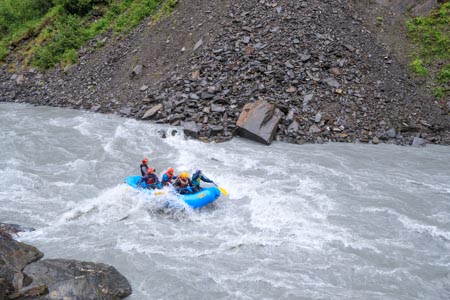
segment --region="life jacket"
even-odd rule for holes
[[[173,174],[169,174],[168,172],[167,172],[163,174],[167,176],[167,179],[168,177],[167,183],[172,183],[173,179],[174,174],[173,176]]]
[[[149,177],[146,182],[147,185],[156,183],[156,176],[153,174],[149,174],[148,173]]]
[[[192,179],[192,184],[198,186],[200,186],[201,180],[201,175],[195,174],[194,175]]]
[[[179,178],[180,186],[181,188],[185,188],[189,186],[189,178],[183,178],[179,177],[178,180]]]

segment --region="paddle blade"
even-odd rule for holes
[[[226,196],[229,194],[228,191],[223,188],[219,186],[220,187],[218,187],[221,193]]]
[[[153,193],[154,196],[159,196],[164,195],[167,193],[164,191],[158,191]]]

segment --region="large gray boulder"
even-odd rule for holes
[[[278,126],[283,114],[276,106],[263,100],[259,100],[253,103],[247,103],[244,107],[236,124],[238,128],[237,132],[240,136],[268,145],[271,143],[276,133]]]
[[[16,289],[20,289],[30,282],[22,272],[25,266],[42,258],[44,254],[36,248],[27,244],[21,243],[9,238],[0,236],[0,278],[4,278],[4,283],[1,284],[6,286],[7,290],[10,292]]]
[[[199,127],[196,122],[192,121],[188,121],[190,122],[184,122],[183,125],[183,133],[187,136],[195,138],[197,138],[199,134]]]
[[[113,267],[100,263],[84,262],[75,260],[57,259],[48,259],[30,264],[23,270],[33,281],[29,288],[34,288],[47,285],[49,294],[42,298],[36,299],[60,299],[71,300],[82,299],[86,300],[109,299],[121,299],[126,297],[131,294],[132,290],[130,285],[126,278],[122,275]]]

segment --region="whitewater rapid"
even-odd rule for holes
[[[276,142],[269,147],[238,138],[223,144],[208,144],[184,139],[177,128],[106,115],[71,110],[0,103],[0,221],[34,227],[36,231],[19,235],[20,240],[38,247],[49,258],[69,258],[106,263],[114,266],[129,279],[134,291],[129,299],[450,299],[450,147],[436,146],[414,148],[389,145],[335,144],[315,145],[293,145]],[[178,172],[201,168],[205,174],[228,191],[230,195],[201,210],[188,209],[171,211],[161,209],[161,203],[128,188],[122,181],[126,176],[139,174],[139,162],[146,156],[159,175],[170,165]],[[160,138],[160,131],[168,132],[167,138]]]

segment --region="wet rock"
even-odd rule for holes
[[[422,147],[427,146],[425,145],[429,142],[426,140],[421,138],[415,137],[414,138],[412,144],[413,147]]]
[[[165,131],[160,129],[159,131],[158,129],[158,134],[160,138],[165,139],[167,136]]]
[[[275,136],[277,128],[282,116],[281,111],[273,105],[263,100],[259,100],[253,103],[247,103],[244,107],[236,124],[238,129],[237,132],[240,136],[251,139],[264,144],[269,145]]]
[[[127,116],[131,115],[132,108],[128,106],[124,107],[118,112],[122,115]]]
[[[380,142],[379,138],[375,136],[374,138],[373,136],[372,143],[375,144],[379,144]]]
[[[197,138],[199,135],[199,131],[200,131],[195,121],[188,121],[188,122],[184,122],[183,127],[183,131],[185,135],[190,137]]]
[[[163,109],[163,104],[158,104],[154,106],[146,111],[141,119],[144,120],[150,119],[156,116],[156,115],[159,111]]]
[[[122,275],[113,267],[101,263],[83,262],[75,260],[55,259],[46,259],[30,264],[23,270],[32,280],[31,288],[42,286],[47,286],[52,299],[81,299],[92,300],[101,298],[104,299],[124,298],[131,294],[131,287],[126,278]]]
[[[96,112],[100,110],[101,106],[102,105],[96,105],[92,106],[90,110],[94,112]]]
[[[396,133],[395,129],[392,128],[390,129],[387,131],[386,130],[386,135],[390,138],[394,138],[396,137]]]
[[[0,230],[5,230],[16,233],[23,232],[30,232],[35,231],[35,229],[31,227],[27,227],[15,224],[5,223],[0,222]]]
[[[6,287],[10,291],[23,288],[24,283],[24,279],[26,282],[26,278],[22,272],[25,266],[42,258],[44,254],[34,247],[11,239],[6,239],[0,236],[0,278],[4,278]]]
[[[210,125],[208,126],[212,133],[216,134],[219,133],[223,132],[224,128],[223,126],[219,125]]]

